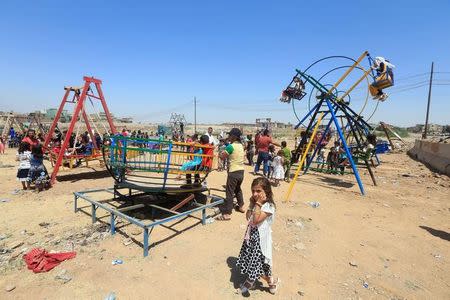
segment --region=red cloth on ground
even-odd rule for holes
[[[23,256],[23,257],[29,269],[35,273],[46,272],[52,269],[63,261],[69,259],[76,257],[76,252],[56,253],[48,253],[45,249],[35,248]]]

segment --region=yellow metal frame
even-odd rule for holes
[[[316,134],[319,126],[322,120],[323,114],[324,113],[321,113],[315,126],[312,134],[305,150],[302,155],[301,160],[299,164],[296,172],[294,178],[291,183],[288,191],[285,198],[284,202],[288,201],[292,192],[294,186],[298,176],[305,161],[307,154]]]

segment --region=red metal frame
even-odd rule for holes
[[[98,94],[98,97],[93,97],[101,102],[104,111],[112,134],[116,134],[117,131],[106,103],[101,87],[102,81],[93,77],[85,77],[82,78],[85,82],[81,93],[76,92],[72,87],[65,87],[65,93],[60,106],[54,119],[44,143],[44,149],[47,149],[63,110],[66,103],[74,103],[76,104],[72,118],[56,161],[51,177],[51,184],[55,183],[57,173],[62,163],[64,155],[69,145],[70,137],[81,112],[84,121],[95,148],[98,148],[96,144],[95,138],[84,107],[85,107],[86,98],[88,95],[92,98],[91,84],[94,84]],[[72,100],[68,100],[71,92],[73,92]],[[91,90],[91,93],[87,93]]]

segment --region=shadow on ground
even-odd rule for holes
[[[450,241],[450,233],[440,230],[435,229],[427,226],[418,226],[421,228],[427,231],[434,236],[435,236],[447,241]]]

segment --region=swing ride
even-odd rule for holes
[[[117,188],[130,188],[149,193],[177,193],[200,192],[207,191],[207,187],[203,184],[212,168],[213,158],[213,148],[208,144],[195,144],[179,142],[163,139],[162,135],[159,139],[149,139],[125,137],[120,135],[110,136],[110,145],[103,148],[104,158],[106,167],[115,181]],[[187,179],[181,179],[182,174]]]
[[[295,128],[302,126],[306,128],[294,152],[293,160],[300,161],[286,198],[288,200],[294,184],[301,170],[305,173],[309,170],[321,172],[344,174],[344,169],[350,167],[352,173],[355,177],[362,195],[366,194],[357,167],[366,167],[375,186],[376,181],[372,171],[373,157],[378,161],[373,147],[376,142],[372,126],[368,123],[375,113],[380,101],[384,101],[388,97],[382,90],[393,86],[393,65],[383,58],[377,56],[374,60],[366,50],[357,60],[346,56],[330,56],[317,60],[302,71],[297,68],[295,75],[287,87],[282,93],[280,102],[292,103],[294,113],[299,122]],[[304,117],[300,119],[297,114],[295,103],[305,98],[309,93],[308,108]],[[333,126],[337,134],[335,144],[330,150],[329,157],[336,156],[336,162],[325,159],[322,155],[332,136]],[[365,96],[353,97],[351,93],[357,91],[359,86],[364,81],[368,87]],[[346,70],[333,84],[328,83],[336,72]],[[343,65],[335,65],[335,60],[343,60],[347,62]],[[318,134],[322,121],[325,121],[324,129]],[[367,58],[369,66],[363,66],[362,61]],[[326,62],[332,62],[333,66],[321,66]],[[342,87],[344,82],[350,82],[349,87]],[[362,72],[360,76],[356,75],[355,70]],[[314,160],[319,152],[320,160]],[[369,101],[370,94],[375,101]],[[366,99],[362,102],[357,100],[359,98]],[[363,114],[368,114],[367,118],[363,118]],[[317,163],[317,169],[312,165]]]
[[[116,134],[117,132],[105,100],[101,87],[102,81],[93,77],[83,77],[85,84],[81,87],[65,87],[65,94],[44,142],[44,148],[48,153],[53,166],[53,171],[51,175],[51,183],[54,184],[60,167],[67,161],[72,168],[74,160],[79,161],[83,160],[87,161],[96,159],[100,160],[102,156],[95,133],[99,134],[99,130],[96,124],[88,112],[88,108],[86,104],[89,101],[106,133]],[[76,124],[80,119],[80,112],[93,146],[90,152],[82,153],[76,153],[75,147],[70,148],[70,143]],[[75,104],[73,115],[67,131],[64,135],[61,145],[55,145],[52,140],[64,107],[69,103]],[[108,123],[108,127],[101,122],[99,111],[95,109],[94,100],[100,101],[102,107]],[[81,123],[78,123],[74,141],[75,143],[79,138]]]

